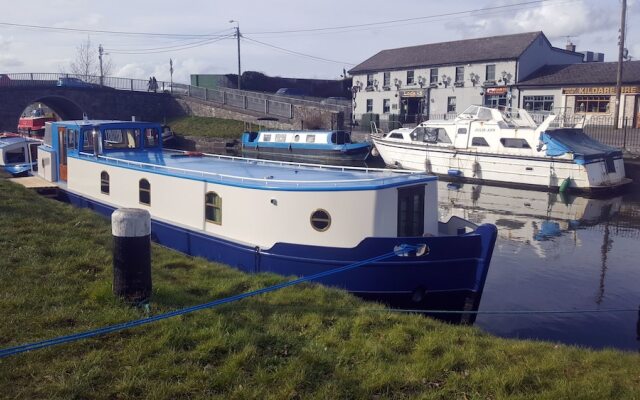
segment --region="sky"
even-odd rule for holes
[[[543,31],[554,46],[564,48],[568,40],[577,45],[577,51],[605,52],[605,61],[617,61],[617,47],[621,8],[621,0],[463,0],[451,1],[433,0],[359,1],[329,0],[315,1],[293,0],[183,0],[127,0],[94,1],[84,0],[32,0],[23,4],[14,0],[0,0],[0,73],[35,72],[68,72],[70,63],[77,58],[77,47],[89,40],[97,59],[97,44],[102,44],[112,65],[112,76],[147,79],[153,75],[159,80],[170,80],[169,59],[173,59],[173,81],[188,83],[190,74],[216,74],[237,73],[237,42],[233,35],[236,25],[241,29],[241,70],[259,71],[271,76],[330,79],[339,79],[342,73],[384,49],[497,35],[535,31]],[[628,0],[626,46],[633,59],[640,60],[640,0]],[[9,24],[62,28],[57,30],[7,25]],[[123,32],[127,34],[76,31],[78,30]]]

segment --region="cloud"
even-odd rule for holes
[[[459,31],[466,37],[474,37],[534,31],[543,31],[550,40],[571,36],[575,37],[609,29],[617,24],[617,18],[612,8],[608,8],[601,3],[587,3],[583,1],[564,3],[544,3],[534,8],[522,9],[510,15],[504,11],[484,13],[480,12],[469,22],[465,20],[459,20],[445,24],[448,29]],[[501,1],[497,5],[508,4]],[[492,7],[497,4],[491,3]]]
[[[10,51],[14,41],[13,37],[7,37],[0,35],[0,67],[5,68],[21,67],[25,64],[16,56],[10,53]]]

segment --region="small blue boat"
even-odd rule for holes
[[[364,161],[369,155],[371,148],[371,144],[366,142],[353,143],[349,132],[337,130],[306,130],[304,131],[271,131],[245,132],[242,136],[242,150],[244,155],[251,157],[274,159],[286,161],[296,161],[322,163]]]
[[[18,176],[25,175],[33,171],[37,170],[37,147],[44,142],[41,140],[32,138],[24,137],[18,134],[12,133],[2,133],[0,136],[0,167],[14,176]]]

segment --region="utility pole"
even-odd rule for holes
[[[173,80],[172,78],[174,70],[173,67],[173,62],[171,58],[170,59],[169,63],[170,67],[170,93],[172,93],[173,84]]]
[[[621,24],[620,28],[619,43],[619,49],[617,71],[616,96],[615,104],[614,117],[614,129],[619,129],[619,119],[621,103],[620,99],[621,97],[621,87],[622,83],[623,63],[624,54],[625,36],[625,25],[627,2],[626,0],[622,0]]]
[[[100,72],[100,86],[104,86],[103,64],[103,54],[104,52],[103,47],[100,43],[98,48],[99,52],[99,56]]]
[[[236,31],[235,35],[237,39],[237,44],[238,66],[238,77],[237,86],[238,90],[241,90],[241,71],[240,40],[241,36],[239,28],[239,21],[233,20],[228,21],[231,23],[236,23]]]

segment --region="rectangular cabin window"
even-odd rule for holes
[[[438,82],[438,68],[431,68],[430,71],[430,84],[437,84]]]
[[[429,143],[451,143],[450,139],[444,128],[417,127],[411,134],[412,140],[417,141],[421,141]]]
[[[606,173],[615,173],[616,171],[615,163],[613,158],[611,157],[605,157],[605,169]]]
[[[529,149],[531,148],[527,141],[525,139],[517,138],[501,138],[500,141],[504,147],[508,148]]]
[[[26,157],[25,152],[23,147],[15,149],[9,150],[5,150],[4,152],[5,164],[9,164],[22,163],[26,162]]]
[[[306,137],[306,143],[315,143],[315,135],[309,135],[309,133]]]
[[[397,224],[398,228],[397,237],[405,237],[422,236],[424,233],[424,210],[425,188],[423,184],[419,186],[407,187],[398,189],[398,207]]]
[[[73,150],[77,149],[78,139],[79,133],[77,129],[68,129],[67,132],[67,146],[69,150]]]
[[[484,147],[488,147],[489,145],[485,138],[481,137],[473,137],[472,140],[471,145],[473,146]]]
[[[159,143],[159,134],[157,129],[153,128],[146,128],[144,131],[144,144],[145,148],[148,148],[157,147]]]
[[[392,134],[388,135],[388,138],[399,139],[403,139],[403,135],[400,133],[390,133]]]
[[[267,142],[271,141],[271,134],[263,134],[262,140],[263,142]]]
[[[94,141],[94,139],[93,132],[89,130],[83,132],[83,138],[82,151],[85,152],[89,153],[93,153]]]
[[[387,114],[390,113],[390,99],[383,99],[383,113]]]
[[[286,142],[286,134],[276,134],[275,137],[275,142],[281,142],[279,143]]]
[[[107,150],[114,149],[134,149],[139,147],[140,143],[140,129],[105,129],[103,133],[103,149]]]

